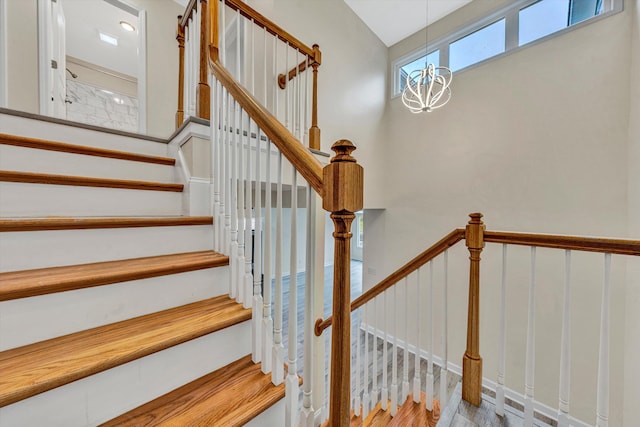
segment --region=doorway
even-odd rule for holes
[[[40,110],[42,114],[82,123],[124,131],[146,133],[146,18],[145,11],[137,9],[119,0],[38,0],[39,32]]]

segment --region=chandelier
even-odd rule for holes
[[[430,112],[443,106],[451,99],[451,90],[450,86],[452,79],[452,73],[448,67],[437,67],[433,64],[429,64],[423,69],[414,70],[406,76],[406,84],[402,94],[402,103],[413,113]]]

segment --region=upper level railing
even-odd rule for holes
[[[289,88],[289,81],[306,77],[304,90],[305,94],[304,117],[300,119],[297,127],[301,128],[305,126],[303,139],[309,148],[320,150],[320,129],[318,125],[318,108],[317,103],[318,81],[318,69],[321,64],[321,53],[318,45],[308,46],[240,0],[226,0],[220,14],[226,25],[214,28],[210,19],[201,19],[207,15],[208,0],[190,0],[184,15],[179,16],[177,36],[179,51],[179,69],[178,106],[176,116],[176,127],[180,126],[186,117],[193,116],[209,119],[209,109],[210,90],[207,79],[208,73],[208,47],[215,33],[217,40],[217,49],[221,52],[220,61],[221,66],[227,66],[226,61],[230,60],[224,52],[228,49],[237,49],[237,55],[232,60],[237,62],[236,67],[251,68],[249,74],[253,75],[255,66],[254,50],[248,56],[243,48],[249,46],[254,49],[256,28],[261,29],[283,43],[285,47],[283,52],[288,70],[290,62],[301,62],[288,72],[276,74],[273,84],[285,91]],[[238,16],[235,34],[229,34],[231,18],[234,13]],[[310,66],[312,70],[312,87],[309,91],[308,75],[304,73]],[[239,16],[253,25],[241,28]],[[278,56],[277,47],[274,42],[275,51],[269,53]],[[242,35],[244,46],[238,41]],[[284,122],[290,118],[287,111]],[[234,43],[227,43],[228,39],[234,39]],[[292,53],[287,50],[295,51],[295,56],[291,58]],[[267,45],[264,51],[266,61]],[[264,82],[265,90],[269,83]],[[290,78],[284,79],[285,73]]]
[[[447,357],[448,279],[449,271],[448,250],[464,239],[470,254],[466,346],[462,362],[462,398],[476,405],[480,404],[483,383],[482,360],[480,353],[480,255],[486,243],[496,243],[502,245],[501,300],[496,302],[499,312],[498,368],[496,390],[496,413],[503,416],[505,412],[505,383],[506,337],[507,246],[514,245],[530,247],[531,276],[528,294],[524,383],[525,389],[522,395],[512,393],[511,399],[524,401],[524,425],[532,426],[534,417],[542,406],[534,399],[535,357],[535,330],[536,248],[562,249],[565,253],[565,272],[563,292],[562,335],[560,346],[559,396],[557,412],[543,414],[557,419],[560,426],[577,425],[590,425],[569,415],[571,358],[571,253],[575,251],[604,253],[597,378],[595,421],[593,425],[606,426],[609,418],[610,358],[610,333],[611,255],[640,256],[640,240],[633,240],[494,231],[486,231],[480,214],[471,214],[471,219],[465,229],[456,229],[353,301],[351,306],[364,334],[357,342],[356,370],[356,413],[364,415],[379,402],[386,408],[387,398],[391,399],[391,413],[396,410],[400,399],[409,398],[408,353],[426,354],[427,364],[426,407],[431,410],[434,397],[434,364],[437,359],[440,366],[440,404],[445,405],[447,397],[446,379],[450,364]],[[420,357],[414,357],[413,399],[419,403],[421,392],[421,378]],[[442,257],[440,301],[434,300],[434,261]],[[400,343],[404,345],[402,382],[398,377],[397,354]],[[317,319],[315,330],[317,335],[332,324],[333,318]],[[367,368],[363,373],[363,384],[360,383],[360,360],[363,356],[365,366],[373,366],[373,377],[369,380]],[[435,356],[435,324],[440,324],[440,355]],[[392,363],[391,384],[387,383],[387,363]],[[440,321],[435,321],[435,304],[440,304]],[[406,301],[398,301],[397,292],[404,293]],[[420,297],[421,292],[427,292],[426,306]],[[378,384],[378,366],[383,371],[381,378],[382,384]],[[392,344],[391,355],[387,354],[387,343]],[[414,325],[415,335],[409,332],[409,324]],[[361,357],[360,344],[364,339],[364,349]],[[378,351],[380,339],[385,345]]]

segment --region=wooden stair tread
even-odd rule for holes
[[[29,183],[59,185],[73,186],[96,187],[128,189],[156,191],[182,192],[184,187],[182,184],[145,181],[115,179],[51,174],[0,170],[0,181],[10,182]]]
[[[69,153],[133,161],[171,166],[175,166],[175,159],[165,157],[140,154],[94,147],[71,144],[41,139],[19,136],[4,134],[0,133],[0,144],[52,151],[65,152]]]
[[[86,229],[124,228],[145,227],[211,225],[213,222],[213,218],[209,216],[185,216],[183,217],[94,217],[88,218],[68,217],[24,218],[6,218],[0,219],[0,232],[27,231],[58,230]]]
[[[5,406],[29,397],[182,343],[250,319],[252,310],[245,309],[227,296],[221,296],[64,336],[9,350],[0,353],[0,407]]]
[[[0,301],[16,299],[103,285],[204,269],[228,265],[229,257],[216,252],[208,250],[194,252],[103,262],[0,273]]]
[[[420,404],[413,401],[413,394],[411,394],[403,404],[399,406],[395,417],[391,416],[390,410],[383,411],[381,401],[370,411],[366,419],[362,422],[362,417],[351,416],[351,427],[358,427],[362,426],[371,427],[384,427],[388,426],[397,427],[419,426],[424,427],[435,427],[440,417],[440,409],[439,400],[433,399],[433,411],[427,411],[425,406],[426,396],[422,391]],[[387,409],[391,407],[391,401],[388,401]]]
[[[248,355],[228,365],[105,423],[101,427],[128,426],[229,426],[243,425],[282,398],[285,392],[285,383],[275,386],[271,382],[271,376],[261,373],[260,364],[254,364]]]

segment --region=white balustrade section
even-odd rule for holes
[[[434,388],[433,355],[433,333],[434,329],[433,314],[433,282],[434,270],[433,259],[429,263],[428,297],[428,302],[426,308],[427,326],[426,324],[427,358],[426,394],[426,400],[425,404],[428,411],[433,411]]]
[[[370,408],[369,383],[369,368],[368,370],[369,362],[368,364],[369,356],[369,334],[366,329],[364,332],[364,369],[363,382],[364,386],[363,391],[363,397],[362,401],[363,407],[362,415],[364,420],[366,418],[369,412]],[[367,309],[368,305],[365,305],[362,309],[363,317],[368,321],[370,316]],[[359,325],[357,331],[358,340],[359,342],[360,330]]]
[[[609,396],[610,380],[609,376],[610,366],[610,311],[611,253],[604,254],[604,272],[601,305],[600,334],[599,355],[597,382],[596,417],[596,427],[608,427],[609,411]]]
[[[527,334],[526,345],[525,372],[525,389],[524,426],[529,427],[533,425],[534,408],[533,410],[535,363],[535,295],[536,273],[536,247],[531,247],[531,275],[529,291],[528,312]]]
[[[253,127],[251,118],[249,118],[247,129],[247,153],[245,161],[245,201],[244,205],[245,209],[245,233],[244,271],[241,279],[239,279],[239,286],[244,288],[242,294],[244,297],[242,301],[244,308],[250,308],[252,303],[253,287],[252,262],[253,262],[252,239],[252,233],[254,220],[252,212],[253,201],[252,194],[252,185],[251,146],[253,135],[252,131]]]
[[[416,320],[417,318],[416,327],[416,339],[415,343],[414,366],[413,393],[413,401],[416,403],[420,403],[421,395],[421,390],[420,349],[421,349],[420,342],[421,338],[420,333],[420,326],[422,322],[421,315],[422,311],[420,295],[420,288],[421,284],[420,275],[420,268],[416,272]],[[408,310],[409,305],[407,305],[407,312]]]
[[[390,390],[391,398],[391,405],[390,412],[393,417],[397,414],[398,404],[398,380],[397,376],[398,364],[398,358],[397,354],[398,346],[398,334],[399,332],[397,327],[398,323],[398,318],[400,310],[398,308],[396,291],[397,285],[391,288],[392,304],[394,313],[392,317],[394,319],[389,326],[393,339],[392,358],[392,378]]]
[[[500,416],[504,416],[504,410],[505,396],[504,391],[506,339],[506,299],[507,245],[503,243],[502,248],[502,261],[501,284],[500,315],[498,350],[498,367],[496,393],[496,414]]]
[[[253,322],[252,335],[252,344],[253,342],[252,352],[253,360],[256,364],[262,360],[262,335],[261,331],[263,316],[262,273],[262,179],[261,171],[262,155],[262,132],[258,129],[256,134],[255,155],[255,164],[256,178],[254,182],[254,192],[255,196],[254,213],[255,227],[254,225],[253,248],[254,254],[253,259],[252,322]]]
[[[409,295],[408,278],[405,276],[404,282],[405,300],[404,333],[403,335],[405,343],[405,347],[403,351],[403,371],[402,394],[401,404],[408,398],[410,392],[409,389],[409,338],[408,334],[409,328],[409,318],[410,312],[409,308],[410,300]]]
[[[220,191],[221,185],[220,172],[221,168],[220,161],[220,153],[219,140],[220,136],[223,131],[222,126],[222,121],[219,107],[223,88],[216,79],[212,87],[211,118],[212,118],[211,135],[211,158],[213,182],[213,204],[214,232],[214,250],[221,253],[221,230],[219,218],[221,217],[220,210]]]
[[[562,326],[561,340],[559,388],[558,427],[569,427],[570,387],[571,353],[571,291],[570,287],[571,281],[571,250],[565,250],[565,276],[563,294],[563,303]]]
[[[299,389],[299,385],[297,371],[297,298],[297,226],[298,195],[297,186],[297,171],[292,168],[291,191],[291,225],[290,234],[291,238],[290,247],[290,265],[289,276],[290,280],[289,293],[288,338],[288,350],[286,386],[285,393],[285,423],[286,427],[298,426],[298,410],[297,412]]]
[[[389,400],[388,391],[388,346],[389,338],[388,327],[384,327],[383,350],[383,360],[382,365],[383,373],[382,378],[381,401],[383,410],[388,410],[388,398]],[[390,291],[386,290],[382,295],[383,299],[383,312],[381,316],[382,320],[382,325],[388,325],[389,317],[389,304],[388,302]]]
[[[373,378],[372,385],[372,390],[370,398],[371,404],[371,408],[373,408],[379,403],[378,376],[378,363],[379,359],[378,350],[378,320],[379,310],[378,312],[379,296],[373,299],[373,308],[374,314],[368,322],[371,326],[373,343],[372,352],[372,374]]]
[[[306,243],[305,283],[304,306],[304,311],[307,315],[304,316],[304,344],[303,377],[303,405],[301,417],[301,425],[304,427],[315,427],[315,411],[313,405],[314,372],[314,366],[313,362],[315,337],[314,332],[314,318],[310,314],[314,312],[314,304],[313,279],[315,275],[315,241],[314,237],[315,233],[315,195],[311,186],[307,183],[306,190],[307,223],[306,232]]]
[[[441,341],[442,363],[440,371],[440,402],[441,408],[445,408],[448,401],[448,389],[447,385],[448,379],[448,327],[448,300],[448,250],[445,250],[443,254],[443,277],[442,298]]]
[[[281,384],[284,379],[284,363],[283,322],[283,254],[282,242],[283,230],[283,188],[282,184],[283,174],[283,155],[279,152],[278,159],[276,193],[276,229],[275,252],[275,273],[274,296],[274,332],[272,378],[273,384],[277,385]]]
[[[356,332],[354,336],[356,349],[356,355],[354,375],[355,383],[356,387],[355,394],[353,401],[353,408],[355,416],[358,417],[361,415],[362,403],[361,399],[362,389],[362,384],[360,380],[361,363],[360,358],[361,353],[360,334],[360,327],[362,323],[361,314],[361,309],[355,311],[352,321],[356,326],[355,330]]]
[[[231,177],[230,182],[231,186],[230,191],[231,208],[230,211],[231,215],[230,236],[230,272],[229,276],[230,280],[230,289],[229,296],[235,299],[238,295],[238,280],[237,273],[238,251],[238,174],[237,153],[241,136],[238,131],[239,125],[239,106],[233,99],[230,109],[233,113],[233,117],[229,142],[230,152],[230,173]]]
[[[247,228],[250,228],[250,219],[246,219],[245,193],[246,181],[245,156],[249,156],[250,150],[244,148],[250,146],[250,131],[245,126],[245,114],[243,110],[240,111],[239,133],[240,137],[239,141],[237,166],[238,170],[237,198],[238,234],[238,247],[235,265],[232,265],[232,274],[235,274],[235,283],[238,300],[242,302],[246,300],[244,281],[245,269],[245,245],[247,244],[246,237]],[[247,143],[245,145],[245,132],[247,136],[246,139]]]
[[[268,140],[266,146],[266,169],[265,174],[266,178],[265,191],[265,221],[264,234],[263,287],[263,313],[262,336],[262,372],[266,374],[271,372],[272,366],[272,359],[271,354],[273,343],[272,295],[272,193],[271,184],[272,142]]]

